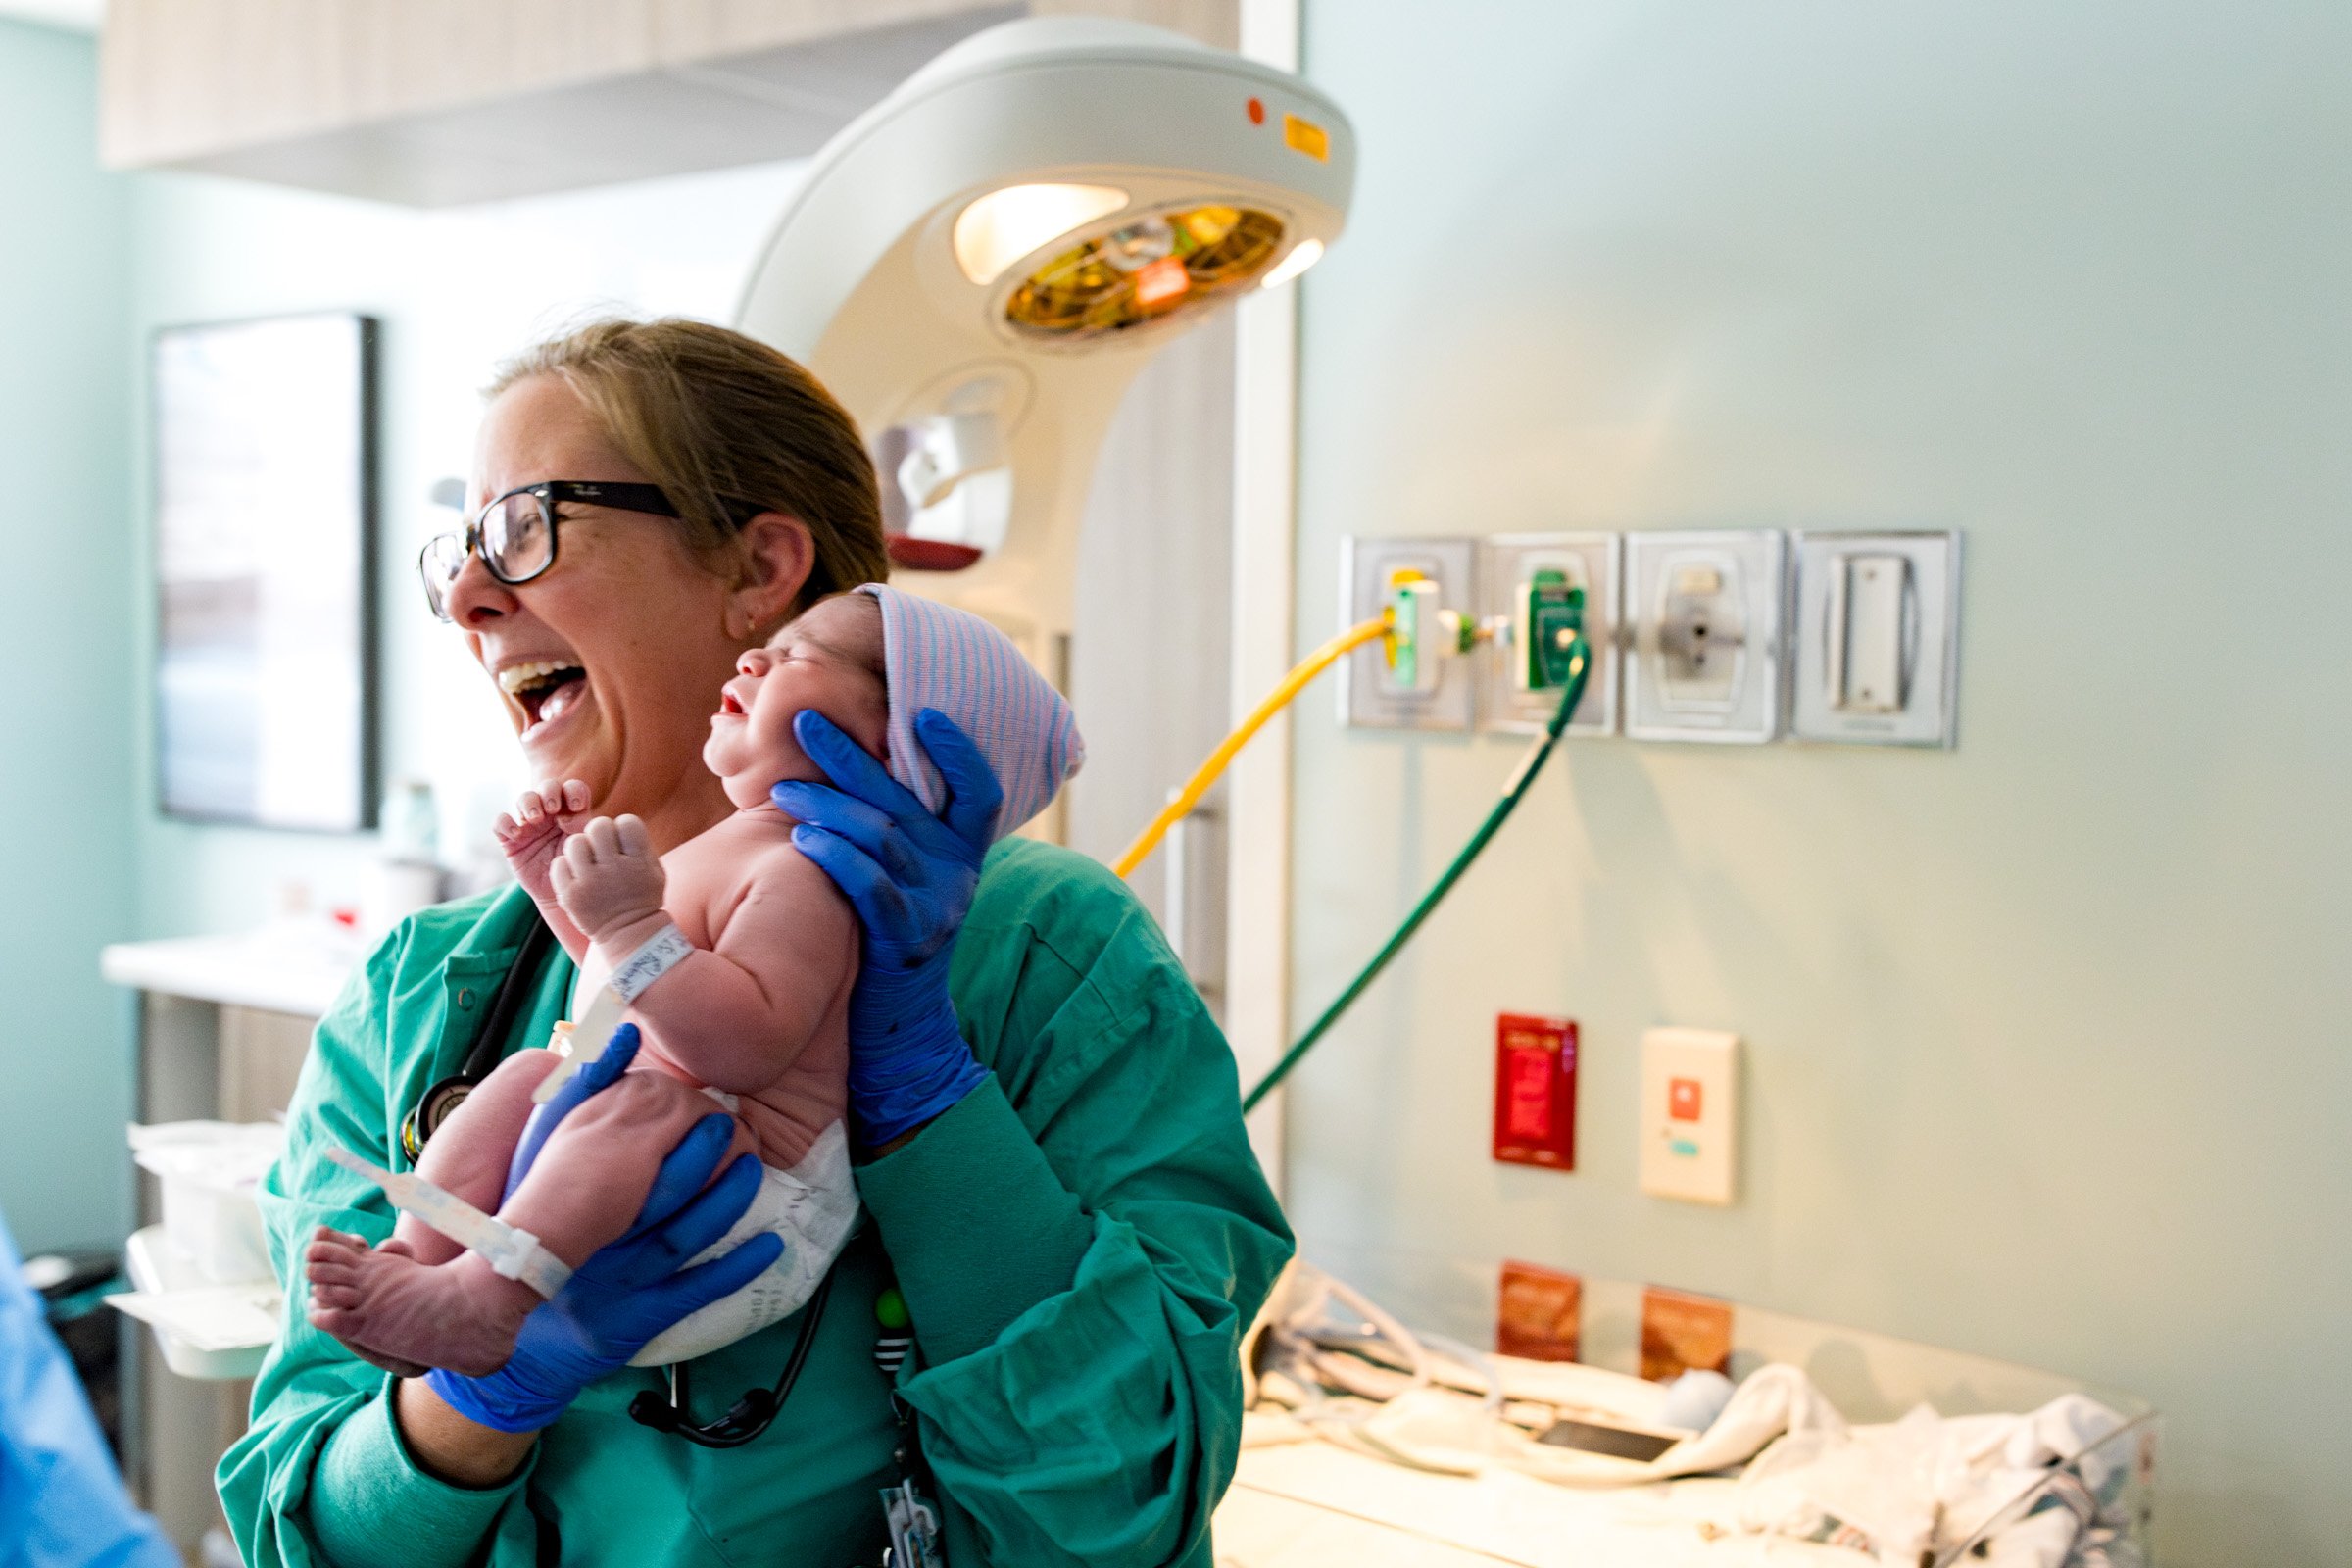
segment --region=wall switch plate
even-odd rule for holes
[[[1781,733],[1781,658],[1786,540],[1778,531],[1636,533],[1626,538],[1624,613],[1634,632],[1625,671],[1625,734],[1636,739],[1763,744]]]
[[[1640,1183],[1645,1194],[1702,1203],[1729,1204],[1734,1200],[1738,1149],[1738,1037],[1726,1032],[1671,1027],[1647,1030],[1642,1048]]]
[[[1586,687],[1565,733],[1573,735],[1612,735],[1618,728],[1619,651],[1617,645],[1622,590],[1622,537],[1613,533],[1502,534],[1483,541],[1477,612],[1482,625],[1509,628],[1519,585],[1541,569],[1557,569],[1585,593],[1585,634],[1592,661]],[[1512,673],[1522,654],[1505,630],[1478,653],[1480,729],[1488,732],[1535,733],[1543,730],[1557,708],[1558,690],[1524,690]]]
[[[1890,532],[1883,533],[1798,533],[1793,540],[1794,612],[1789,682],[1791,730],[1799,739],[1837,743],[1951,747],[1955,735],[1960,542],[1957,533]]]
[[[1468,539],[1349,538],[1342,541],[1341,583],[1343,626],[1350,626],[1380,615],[1392,576],[1399,570],[1417,571],[1435,583],[1434,592],[1420,596],[1419,617],[1424,643],[1414,668],[1393,666],[1380,641],[1357,648],[1342,662],[1339,696],[1340,722],[1349,726],[1468,731],[1475,702],[1474,659],[1442,653],[1431,644],[1446,612],[1467,618],[1472,612],[1474,542]]]

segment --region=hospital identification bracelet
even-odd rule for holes
[[[534,1234],[516,1227],[508,1226],[505,1246],[487,1250],[478,1246],[473,1249],[487,1259],[496,1273],[509,1280],[518,1280],[545,1299],[552,1299],[569,1281],[574,1271],[549,1250]]]
[[[662,928],[638,947],[630,956],[615,968],[605,984],[625,1003],[631,1003],[663,974],[696,951],[693,945],[674,924],[664,924]]]

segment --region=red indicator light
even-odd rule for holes
[[[1161,258],[1139,270],[1135,275],[1135,296],[1138,304],[1149,307],[1167,304],[1183,296],[1190,289],[1190,277],[1181,258],[1172,255]]]
[[[1262,100],[1254,97],[1248,100],[1247,111],[1250,122],[1254,125],[1263,125],[1266,116],[1266,111]]]

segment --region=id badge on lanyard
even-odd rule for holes
[[[910,1477],[894,1486],[882,1489],[880,1495],[892,1543],[885,1559],[885,1568],[946,1568],[940,1544],[938,1513]]]

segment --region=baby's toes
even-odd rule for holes
[[[348,1277],[355,1272],[367,1253],[367,1245],[356,1238],[322,1239],[312,1243],[305,1254],[305,1261],[314,1278],[322,1270],[331,1271],[339,1277]]]
[[[321,1281],[314,1276],[310,1290],[310,1315],[316,1324],[322,1312],[348,1311],[357,1308],[362,1302],[362,1294],[352,1283]]]

